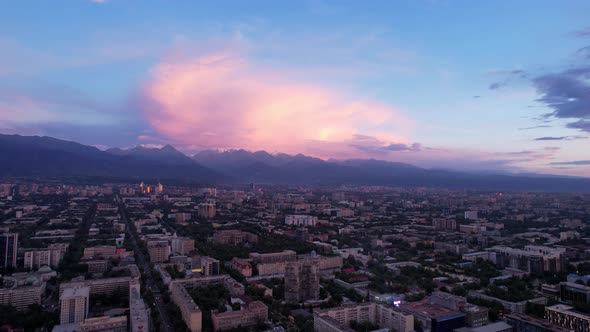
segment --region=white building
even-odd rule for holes
[[[287,225],[302,226],[309,226],[314,227],[317,225],[318,219],[316,216],[304,215],[286,215],[285,218],[285,224]]]

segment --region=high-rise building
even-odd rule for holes
[[[0,269],[14,268],[16,267],[18,246],[18,233],[5,233],[0,235]]]
[[[220,261],[210,257],[201,257],[201,270],[203,275],[208,276],[218,275],[220,271]]]
[[[35,249],[37,250],[32,250],[24,252],[24,267],[30,270],[39,268],[42,266],[51,266],[51,251],[47,249]]]
[[[88,316],[90,287],[82,287],[78,288],[65,288],[60,296],[60,324],[77,323],[84,321]]]
[[[172,253],[182,255],[186,255],[188,254],[195,249],[195,240],[189,238],[181,237],[176,237],[171,239],[171,249]]]
[[[285,267],[285,300],[290,303],[296,303],[303,301],[315,300],[319,299],[319,258],[313,254],[302,260],[288,262]]]
[[[198,216],[202,218],[209,219],[211,219],[215,217],[216,213],[216,207],[215,203],[202,203],[198,205]]]
[[[171,251],[170,244],[169,246],[168,241],[153,241],[152,243],[148,242],[148,251],[151,263],[159,263],[168,262]]]
[[[432,224],[436,230],[456,230],[457,226],[455,219],[437,218],[432,220]]]
[[[163,192],[164,190],[164,188],[162,184],[160,183],[158,183],[155,189],[155,192],[159,194]]]

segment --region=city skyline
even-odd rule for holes
[[[0,16],[0,134],[45,135],[92,145],[100,148],[171,145],[190,155],[200,150],[242,148],[337,159],[371,158],[409,163],[423,167],[468,170],[531,172],[590,177],[590,98],[590,24],[585,13],[590,12],[590,4],[580,1],[557,3],[527,1],[516,3],[470,3],[451,1],[379,2],[369,6],[351,2],[314,1],[297,3],[260,2],[253,4],[230,2],[223,4],[181,2],[169,3],[147,2],[140,7],[125,1],[74,1],[55,10],[54,4],[21,2],[7,5]]]

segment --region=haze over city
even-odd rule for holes
[[[327,0],[278,1],[94,0],[45,1],[5,0],[0,8],[0,332],[590,332],[590,1],[554,1],[381,0],[371,1]]]
[[[485,171],[590,176],[590,40],[589,3],[585,1],[552,2],[546,1],[492,2],[437,1],[399,1],[367,3],[348,1],[254,2],[210,2],[176,1],[172,3],[99,0],[61,3],[17,1],[4,4],[0,17],[0,134],[43,135],[108,149],[137,146],[160,147],[169,144],[188,155],[211,149],[240,149],[304,155],[326,159],[376,159],[408,163],[422,167],[469,171]]]

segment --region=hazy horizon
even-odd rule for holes
[[[187,154],[210,149],[239,149],[307,155],[324,159],[375,159],[407,163],[421,167],[476,171],[523,172],[590,177],[590,19],[590,3],[584,1],[496,3],[445,1],[376,2],[371,4],[325,1],[240,3],[144,2],[140,5],[120,0],[79,1],[61,4],[58,12],[54,3],[16,2],[6,6],[0,16],[0,129],[1,134],[44,135],[100,147],[162,146],[168,144]]]

